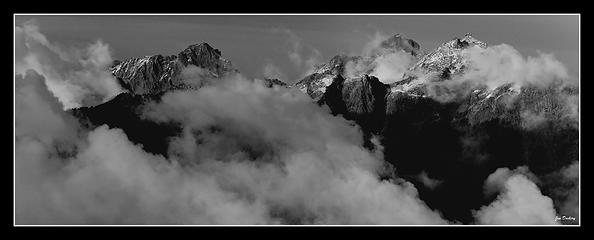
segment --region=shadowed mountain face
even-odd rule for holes
[[[461,52],[471,47],[486,48],[486,44],[469,35],[449,41],[426,55],[420,56],[420,46],[412,40],[396,35],[379,44],[382,51],[371,51],[377,55],[386,49],[404,52],[416,60],[401,80],[390,84],[384,84],[377,77],[366,74],[349,78],[345,72],[346,65],[353,61],[359,61],[366,57],[338,55],[318,67],[309,75],[294,85],[288,85],[277,79],[263,79],[264,86],[295,88],[310,96],[315,103],[328,106],[332,113],[356,122],[362,128],[365,148],[376,148],[371,139],[376,136],[380,139],[385,160],[394,165],[397,175],[413,183],[418,190],[420,197],[431,208],[439,210],[446,219],[469,223],[473,222],[472,212],[494,200],[483,196],[483,185],[487,177],[497,169],[503,167],[513,168],[525,165],[538,176],[549,176],[557,170],[578,160],[579,134],[577,124],[566,104],[569,98],[579,97],[578,87],[557,83],[544,86],[503,84],[494,89],[473,85],[459,92],[431,84],[447,81],[464,73],[469,61]],[[192,88],[182,79],[184,69],[192,66],[200,68],[202,73],[215,80],[235,71],[228,60],[221,58],[221,52],[204,43],[188,47],[177,56],[166,57],[159,55],[142,58],[132,58],[116,63],[112,69],[113,74],[128,91],[99,106],[70,110],[73,114],[90,127],[103,124],[123,129],[133,142],[142,144],[145,151],[166,155],[168,138],[179,135],[182,130],[174,124],[159,124],[141,118],[137,110],[148,101],[158,101],[163,93],[170,90]],[[558,183],[544,180],[539,186],[542,191],[557,196]],[[422,172],[442,182],[438,187],[426,186],[418,177]],[[435,94],[453,95],[446,102]],[[431,81],[421,81],[419,74],[432,77]]]
[[[324,93],[318,101],[318,104],[328,106],[333,114],[339,114],[349,120],[355,120],[363,130],[365,147],[373,148],[371,141],[372,134],[379,134],[385,121],[386,103],[385,97],[388,91],[388,86],[382,83],[376,78],[372,76],[365,75],[358,78],[345,80],[341,75],[338,75],[327,88]]]
[[[494,198],[485,198],[483,194],[483,183],[490,174],[502,167],[513,168],[525,165],[538,176],[546,176],[578,159],[579,150],[577,120],[569,117],[571,109],[567,108],[567,98],[578,98],[578,87],[557,82],[546,86],[527,85],[519,87],[507,83],[491,90],[479,85],[458,92],[429,83],[445,81],[463,74],[469,63],[462,51],[470,47],[487,48],[486,44],[468,35],[461,39],[455,38],[419,59],[404,76],[402,80],[388,85],[380,82],[375,77],[366,75],[353,79],[344,79],[344,66],[359,57],[336,56],[325,66],[332,66],[333,71],[327,71],[325,76],[315,72],[296,85],[322,105],[328,105],[333,114],[340,115],[359,124],[364,132],[366,147],[373,148],[369,138],[373,135],[380,136],[384,151],[385,160],[395,165],[397,174],[414,183],[421,197],[430,207],[440,210],[446,218],[468,223],[473,221],[472,210],[491,203]],[[443,182],[438,188],[426,187],[417,177],[422,172]],[[419,72],[432,77],[431,82],[419,81],[417,76]],[[544,193],[557,187],[550,182],[540,186]],[[434,97],[439,92],[449,96],[447,102]],[[538,122],[532,127],[531,115],[538,116]]]
[[[487,177],[497,169],[502,167],[513,168],[525,165],[539,176],[544,176],[572,163],[578,159],[578,129],[568,124],[568,120],[550,120],[532,129],[524,128],[521,123],[522,105],[526,104],[527,99],[534,100],[527,89],[520,94],[519,98],[509,109],[501,102],[484,101],[469,98],[464,102],[441,103],[431,99],[400,94],[389,98],[391,112],[386,115],[385,124],[381,135],[386,160],[396,165],[397,174],[404,176],[416,176],[423,171],[434,178],[444,182],[436,189],[426,188],[418,179],[408,178],[418,186],[420,195],[430,206],[441,210],[447,218],[465,221],[472,221],[471,209],[477,209],[493,200],[484,198],[482,193],[483,183]],[[540,186],[543,191],[553,186]],[[555,98],[552,94],[544,98]]]
[[[157,95],[153,96],[135,95],[128,93],[122,93],[105,103],[94,107],[84,107],[70,110],[68,111],[77,117],[82,124],[88,128],[93,128],[105,124],[112,128],[118,128],[123,129],[130,140],[135,143],[142,144],[143,149],[148,152],[155,154],[160,154],[167,156],[168,145],[171,137],[178,136],[181,132],[180,127],[173,123],[158,123],[148,120],[142,119],[140,106],[141,107],[146,103],[150,101],[158,101],[161,96]]]

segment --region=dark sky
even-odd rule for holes
[[[457,36],[462,37],[469,31],[474,37],[491,45],[505,43],[513,46],[525,56],[535,56],[537,52],[552,53],[569,68],[570,73],[577,78],[579,59],[579,15],[573,15],[375,15],[298,15],[234,16],[218,15],[164,16],[90,16],[86,15],[54,16],[30,16],[20,15],[15,18],[17,27],[31,19],[36,19],[41,31],[52,42],[65,45],[78,45],[100,39],[109,44],[116,59],[157,54],[170,55],[176,54],[192,43],[206,42],[222,51],[224,57],[232,61],[241,72],[251,77],[262,77],[264,66],[269,63],[278,66],[285,74],[287,82],[292,82],[299,78],[306,70],[304,66],[298,66],[290,60],[289,53],[298,43],[297,53],[305,60],[313,56],[324,63],[337,53],[360,54],[363,48],[378,32],[387,35],[400,33],[418,42],[423,50],[429,51],[440,44]]]

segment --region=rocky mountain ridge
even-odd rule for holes
[[[358,124],[363,132],[365,148],[373,149],[377,147],[371,140],[374,136],[380,139],[385,160],[397,166],[396,172],[415,184],[421,197],[431,208],[440,209],[446,218],[467,223],[473,219],[472,211],[492,201],[482,196],[483,181],[500,166],[512,168],[525,165],[537,175],[544,176],[577,160],[579,152],[578,131],[572,110],[567,108],[567,101],[575,101],[579,96],[579,88],[559,83],[547,86],[503,84],[493,89],[478,85],[461,85],[454,90],[439,84],[463,74],[470,63],[463,51],[471,47],[486,48],[487,44],[467,34],[464,38],[454,38],[427,54],[421,54],[419,44],[400,35],[395,35],[383,42],[368,56],[336,55],[327,62],[316,67],[313,72],[296,83],[289,85],[278,79],[263,79],[263,84],[268,87],[288,87],[307,93],[318,105],[327,105],[332,114],[341,116]],[[128,91],[99,106],[70,110],[90,127],[105,124],[123,129],[134,142],[142,144],[146,151],[167,155],[167,138],[175,136],[181,131],[173,124],[156,124],[140,118],[137,113],[139,107],[147,101],[159,101],[159,95],[169,90],[199,87],[184,81],[184,69],[197,67],[202,75],[215,80],[236,71],[228,60],[222,58],[221,52],[205,43],[190,46],[176,56],[153,55],[142,58],[131,58],[115,64],[112,68],[112,73]],[[348,76],[345,71],[349,62],[362,61],[397,51],[409,54],[414,61],[400,80],[390,84],[381,83],[381,79],[366,72],[358,76]],[[426,187],[415,177],[422,171],[444,183],[435,189]],[[526,126],[526,118],[539,124]],[[467,176],[458,176],[460,171],[466,172]],[[460,203],[454,207],[447,205],[454,202]],[[433,76],[429,80],[421,76]],[[540,186],[546,192],[548,186]],[[145,129],[155,129],[154,133]]]

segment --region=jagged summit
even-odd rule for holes
[[[464,37],[462,38],[456,37],[449,41],[443,44],[442,46],[445,47],[453,49],[462,49],[467,48],[473,46],[478,46],[482,48],[486,48],[487,44],[473,37],[471,33],[466,33]]]
[[[381,42],[378,46],[371,50],[363,56],[351,56],[344,54],[339,54],[331,58],[327,63],[321,64],[315,67],[313,72],[294,85],[296,87],[316,100],[320,99],[326,90],[338,76],[341,76],[346,79],[353,78],[359,78],[371,73],[373,63],[376,58],[384,55],[400,51],[403,51],[415,57],[419,55],[420,51],[420,45],[413,40],[405,37],[401,34],[396,34]],[[351,74],[347,73],[347,64],[359,65],[364,66],[362,71]]]
[[[363,76],[360,74],[371,74],[373,59],[397,51],[403,51],[409,53],[417,60],[405,74],[402,80],[393,84],[393,91],[404,92],[409,92],[413,95],[423,96],[423,81],[414,81],[421,75],[432,79],[432,81],[441,81],[449,79],[453,76],[458,74],[462,74],[464,70],[469,64],[469,58],[464,54],[464,50],[472,46],[477,46],[481,48],[486,48],[487,44],[475,38],[470,33],[466,33],[463,38],[456,37],[451,40],[445,42],[436,49],[421,57],[420,50],[420,46],[416,41],[407,38],[400,34],[396,34],[382,41],[379,46],[372,50],[370,56],[350,56],[343,54],[336,55],[326,63],[317,66],[311,74],[295,84],[297,88],[306,93],[316,100],[320,98],[332,82],[338,75],[342,75],[345,79]],[[366,65],[362,69],[353,76],[347,76],[347,63],[356,63],[352,65]]]
[[[185,66],[192,64],[198,67],[216,71],[218,75],[219,74],[224,71],[230,70],[231,66],[230,62],[222,58],[221,51],[212,47],[207,43],[204,42],[199,44],[194,44],[189,46],[178,54],[178,58],[181,63]]]
[[[477,46],[481,48],[487,48],[487,44],[474,38],[470,33],[467,33],[464,38],[459,38],[457,37],[443,44],[433,51],[422,57],[410,70],[410,72],[415,72],[423,74],[430,74],[441,79],[448,79],[451,75],[460,74],[468,64],[468,58],[464,55],[463,50],[473,46]]]
[[[472,45],[476,45],[482,48],[486,48],[488,46],[486,43],[479,40],[473,37],[471,33],[466,33],[464,38],[461,39],[462,42],[466,42]]]
[[[223,58],[220,50],[214,48],[207,43],[194,44],[189,46],[178,54],[169,56],[157,55],[147,56],[139,58],[133,57],[122,61],[116,60],[110,69],[112,73],[123,87],[133,94],[137,95],[156,94],[172,89],[191,88],[181,75],[183,70],[191,66],[199,67],[204,73],[199,77],[218,78],[230,73],[239,72],[232,66],[231,62]]]

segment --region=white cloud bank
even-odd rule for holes
[[[513,171],[506,168],[501,168],[489,176],[485,183],[485,193],[490,194],[496,191],[501,192],[495,201],[475,212],[475,216],[479,224],[500,225],[555,225],[559,224],[555,221],[556,213],[552,199],[543,195],[536,184],[530,180],[535,178],[524,166]]]
[[[17,125],[15,140],[16,192],[16,224],[278,224],[289,223],[312,224],[446,224],[439,214],[431,210],[419,199],[415,187],[402,180],[380,180],[379,175],[387,168],[382,159],[362,147],[361,131],[348,121],[331,115],[314,104],[302,93],[281,88],[266,88],[257,82],[238,80],[222,81],[222,85],[205,87],[197,91],[182,91],[166,93],[162,103],[147,106],[146,116],[183,122],[185,133],[171,142],[170,159],[144,152],[141,147],[130,142],[123,131],[102,126],[89,132],[83,132],[45,87],[43,77],[31,71],[24,76],[17,74],[16,118],[29,120]],[[40,113],[44,117],[30,117]]]
[[[83,48],[65,48],[48,40],[45,35],[40,32],[39,27],[34,20],[25,22],[22,26],[15,26],[15,63],[16,73],[24,74],[29,69],[34,70],[45,77],[46,83],[49,89],[62,103],[66,109],[83,106],[95,105],[118,94],[122,89],[107,69],[113,63],[109,46],[100,40],[90,44]]]
[[[460,80],[465,81],[473,81],[487,85],[490,90],[507,83],[515,83],[519,86],[523,86],[527,84],[537,84],[541,86],[547,85],[554,81],[563,80],[569,80],[569,76],[567,68],[551,54],[539,52],[537,56],[533,56],[523,57],[517,50],[511,46],[506,44],[500,44],[483,49],[478,47],[472,47],[464,50],[463,54],[468,57],[470,64],[470,68],[466,70]]]

